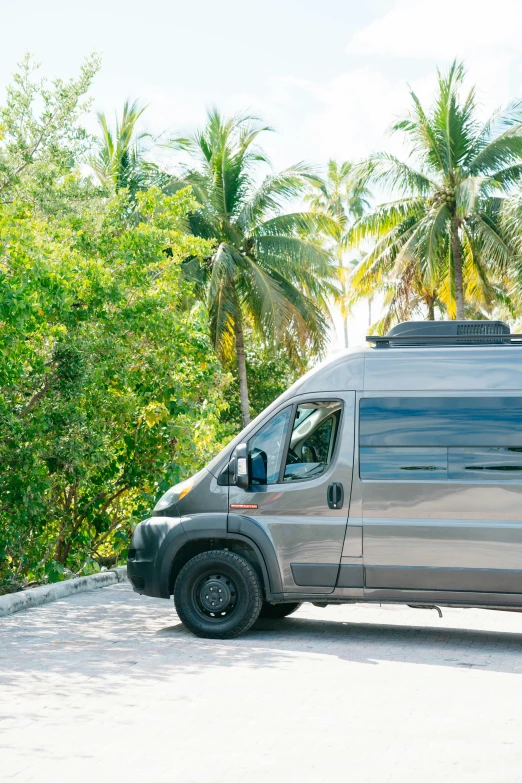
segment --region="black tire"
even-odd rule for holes
[[[223,550],[214,550],[199,554],[186,563],[178,575],[174,590],[174,601],[176,610],[183,624],[198,637],[221,639],[234,638],[247,631],[257,619],[262,605],[262,593],[259,579],[254,569],[246,559],[232,552]],[[219,607],[219,601],[224,601],[223,605]]]
[[[272,604],[265,602],[263,602],[259,617],[265,619],[281,619],[288,616],[296,611],[301,606],[301,602],[295,603],[288,603]]]

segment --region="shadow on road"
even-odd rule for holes
[[[161,637],[181,638],[192,645],[203,647],[225,645],[227,650],[227,666],[260,658],[259,665],[270,665],[271,660],[303,653],[325,656],[334,656],[342,660],[373,665],[386,661],[466,668],[486,669],[496,671],[513,671],[513,654],[522,653],[522,633],[469,630],[439,627],[335,621],[290,617],[283,621],[259,620],[247,637],[224,642],[196,639],[180,624],[161,629],[156,633]],[[522,674],[522,657],[519,668]]]
[[[170,603],[138,597],[128,589],[106,589],[95,594],[86,595],[15,615],[0,622],[0,672],[3,687],[9,687],[28,674],[34,677],[51,673],[89,679],[90,687],[103,687],[104,680],[111,679],[111,687],[117,687],[118,680],[128,685],[129,679],[142,681],[166,677],[180,672],[195,676],[211,667],[241,667],[290,668],[298,656],[314,656],[320,666],[332,656],[340,660],[376,666],[383,662],[396,662],[517,673],[522,672],[522,633],[461,629],[436,625],[410,625],[402,623],[377,623],[309,618],[299,614],[282,620],[260,620],[248,634],[235,640],[220,641],[195,638],[179,623]]]

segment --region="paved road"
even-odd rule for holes
[[[433,611],[357,606],[318,608],[306,604],[294,617],[281,621],[260,621],[247,636],[228,642],[195,639],[181,626],[170,602],[135,596],[125,583],[26,611],[0,621],[0,780],[42,783],[127,780],[136,783],[185,783],[296,782],[332,780],[355,783],[464,782],[519,783],[522,779],[522,615],[480,610],[445,610],[441,621]]]

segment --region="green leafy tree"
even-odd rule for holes
[[[129,221],[129,196],[125,190],[102,210],[84,211],[79,221],[49,221],[34,215],[27,206],[15,203],[0,214],[0,318],[4,326],[0,335],[0,458],[3,468],[0,477],[0,575],[30,579],[61,579],[65,569],[77,572],[96,559],[115,556],[126,547],[132,525],[167,487],[200,466],[214,452],[225,380],[209,342],[206,312],[201,307],[189,313],[179,311],[179,303],[187,284],[180,281],[181,264],[184,258],[209,254],[208,242],[185,234],[185,220],[196,205],[186,189],[168,198],[155,188],[138,195],[139,220]]]
[[[76,80],[37,81],[31,61],[25,60],[8,90],[5,105],[1,107],[0,172],[0,499],[0,581],[58,580],[71,571],[79,573],[124,553],[131,528],[168,486],[197,469],[214,453],[222,430],[221,415],[227,380],[211,347],[206,309],[199,304],[188,311],[179,307],[191,294],[191,285],[182,279],[181,266],[187,258],[209,257],[212,244],[187,233],[187,218],[198,207],[187,188],[169,197],[154,188],[131,195],[128,187],[111,189],[112,197],[80,175],[80,166],[87,158],[91,139],[79,123],[86,93],[98,64],[90,59]]]
[[[503,235],[499,220],[501,204],[519,182],[522,172],[522,109],[520,101],[515,101],[484,123],[477,120],[474,89],[462,96],[465,73],[463,64],[453,63],[447,74],[439,73],[437,92],[432,106],[426,111],[415,94],[411,92],[413,106],[409,115],[393,124],[392,131],[404,134],[411,147],[410,161],[405,162],[388,153],[375,154],[361,166],[361,175],[369,176],[375,184],[390,188],[397,197],[394,201],[382,204],[360,219],[351,232],[351,240],[355,245],[371,237],[376,243],[359,266],[353,278],[353,285],[367,291],[383,290],[387,286],[403,296],[409,281],[415,281],[415,289],[436,296],[450,317],[464,318],[468,302],[473,310],[490,307],[505,296],[503,279],[513,261],[513,255]]]
[[[326,341],[328,317],[327,299],[335,287],[335,260],[316,237],[318,232],[332,229],[333,218],[318,213],[284,210],[304,189],[311,176],[310,170],[301,163],[277,174],[269,174],[260,181],[260,166],[269,162],[256,143],[260,134],[268,129],[250,116],[223,117],[215,110],[209,112],[206,126],[181,143],[190,154],[194,163],[186,172],[184,179],[191,184],[200,207],[191,217],[190,225],[194,233],[211,241],[215,247],[198,271],[207,295],[212,340],[219,354],[227,361],[237,356],[242,418],[244,425],[250,420],[248,385],[245,352],[245,328],[268,344],[284,346],[290,355],[297,358],[322,351]]]
[[[95,56],[89,57],[81,68],[79,77],[71,80],[56,79],[51,84],[46,80],[37,78],[38,67],[27,54],[14,76],[12,83],[8,86],[5,105],[0,108],[0,203],[11,203],[16,199],[22,199],[45,211],[54,206],[59,193],[62,205],[65,199],[76,201],[81,200],[84,189],[83,183],[75,177],[71,183],[66,179],[88,150],[91,142],[89,135],[77,120],[91,105],[85,96],[99,67],[99,59]]]

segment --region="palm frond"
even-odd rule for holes
[[[440,261],[441,253],[448,235],[448,225],[451,217],[447,204],[442,204],[431,214],[427,217],[426,228],[426,240],[422,249],[424,258],[424,262],[420,262],[421,269],[426,266],[430,280],[435,283],[440,273]]]
[[[402,131],[410,137],[412,142],[412,150],[419,158],[424,159],[433,171],[437,171],[446,175],[447,154],[445,149],[440,150],[440,140],[435,133],[429,118],[424,110],[418,96],[411,90],[410,95],[413,104],[413,108],[409,116],[394,123],[391,127],[392,132]]]
[[[456,210],[458,217],[462,218],[470,214],[477,208],[480,199],[486,187],[490,182],[489,177],[477,176],[470,176],[461,181],[457,186],[455,190]]]
[[[346,234],[344,241],[344,247],[355,247],[368,238],[378,239],[384,237],[408,219],[412,217],[420,218],[426,211],[426,199],[422,197],[416,197],[389,202],[378,206],[373,210],[358,220]]]
[[[209,307],[212,307],[212,303],[217,295],[222,280],[225,280],[232,284],[238,272],[244,264],[244,259],[234,248],[222,241],[219,245],[212,259],[212,270],[210,278],[208,295],[209,299]]]
[[[251,230],[261,221],[266,220],[270,215],[274,215],[282,209],[285,204],[301,195],[308,184],[316,181],[313,169],[303,163],[299,163],[280,172],[266,177],[260,187],[256,189],[243,206],[236,221],[242,230]]]
[[[377,184],[384,185],[390,189],[406,196],[426,195],[439,186],[426,173],[417,170],[391,153],[375,153],[365,161],[355,167],[360,177]]]
[[[498,107],[483,125],[477,135],[476,144],[476,151],[475,155],[477,155],[495,139],[500,138],[507,132],[519,125],[522,121],[522,100],[517,98],[508,103],[505,107]]]
[[[97,114],[101,133],[98,143],[97,153],[90,158],[89,162],[100,182],[116,190],[128,188],[131,198],[135,198],[137,191],[146,189],[154,184],[160,184],[164,178],[164,174],[154,162],[147,159],[147,155],[156,144],[159,138],[144,130],[138,130],[138,123],[147,107],[141,106],[136,100],[132,103],[125,101],[121,117],[116,117],[114,133],[110,128],[106,115],[102,113]]]
[[[330,251],[323,246],[297,236],[275,235],[253,236],[252,242],[255,252],[261,263],[266,259],[274,259],[275,264],[279,258],[281,264],[289,260],[295,261],[296,265],[300,265],[304,269],[321,275],[321,279],[335,276],[336,262]]]
[[[466,221],[466,229],[473,235],[475,244],[480,246],[481,255],[489,265],[490,269],[501,271],[507,269],[514,260],[513,252],[501,233],[500,229],[486,212],[482,211],[478,211],[471,216]]]
[[[234,290],[230,283],[226,278],[222,277],[219,281],[209,308],[210,331],[213,344],[218,354],[229,360],[233,357],[234,337],[234,327],[238,314]]]
[[[459,94],[463,84],[465,73],[463,64],[454,60],[446,74],[438,73],[438,90],[433,112],[432,124],[439,148],[443,153],[445,164],[444,170],[446,174],[463,165],[473,149],[478,127],[475,117],[475,110],[476,106],[474,89],[472,88],[464,101],[460,100]]]
[[[336,237],[340,234],[342,228],[336,220],[329,215],[319,212],[296,212],[292,213],[285,213],[277,215],[259,224],[252,232],[252,236],[295,236],[301,234],[306,236],[320,234]]]
[[[292,317],[292,303],[286,298],[277,281],[249,256],[244,256],[245,266],[244,273],[238,281],[238,290],[244,293],[243,299],[245,307],[250,314],[258,332],[273,339],[280,338],[284,333]]]

